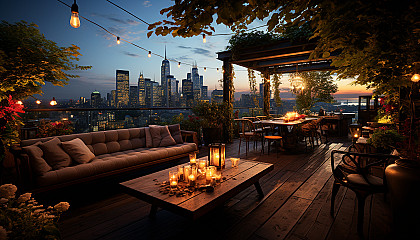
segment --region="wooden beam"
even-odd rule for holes
[[[270,74],[266,72],[267,73],[263,73],[264,89],[263,100],[264,98],[263,103],[264,104],[263,107],[264,115],[269,116],[270,104]]]

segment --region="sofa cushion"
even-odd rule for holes
[[[57,170],[52,170],[41,176],[37,177],[37,183],[40,186],[44,186],[62,183],[69,181],[78,180],[82,178],[91,176],[116,170],[159,160],[163,158],[175,156],[197,150],[197,145],[194,143],[185,143],[183,144],[178,144],[168,147],[150,148],[152,149],[144,148],[139,148],[120,152],[116,152],[108,154],[97,155],[92,161],[87,164],[81,164]]]
[[[46,161],[54,170],[63,168],[69,166],[71,163],[71,157],[63,150],[61,146],[61,142],[58,138],[54,137],[54,138],[46,142],[39,144],[39,146],[42,150],[44,155],[44,158]]]
[[[153,143],[150,131],[150,127],[145,127],[145,141],[146,139],[145,145],[147,148],[151,148],[153,145]]]
[[[173,139],[169,131],[168,126],[151,126],[149,127],[152,140],[152,147],[163,147],[173,145],[177,144],[176,143],[174,139]]]
[[[42,142],[38,142],[32,145],[24,147],[23,148],[28,155],[30,159],[31,168],[36,175],[42,175],[51,170],[52,170],[51,166],[49,166],[43,157],[43,152],[39,146]]]
[[[183,142],[180,126],[180,124],[176,124],[172,125],[168,125],[169,130],[171,134],[171,135],[177,144],[182,144]]]
[[[76,138],[70,141],[64,142],[61,143],[61,144],[63,148],[70,156],[73,160],[79,163],[86,163],[92,160],[95,156],[91,151],[80,138]]]

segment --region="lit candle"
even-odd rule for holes
[[[198,168],[202,170],[205,169],[207,165],[207,161],[205,160],[198,160]]]
[[[180,181],[184,180],[184,167],[182,166],[178,166],[178,178]]]
[[[210,166],[206,168],[206,182],[207,184],[211,183],[212,178],[216,170],[216,167],[214,166]]]
[[[354,136],[354,138],[358,138],[359,137],[357,133],[355,133]]]
[[[232,165],[233,168],[238,166],[239,162],[239,158],[230,158]]]
[[[219,173],[215,173],[214,177],[215,175],[215,178],[216,182],[220,183],[221,179],[221,172],[217,172]]]
[[[184,178],[187,178],[187,176],[190,176],[191,172],[191,166],[184,166]],[[187,180],[189,179],[184,179]]]
[[[170,186],[172,187],[176,187],[178,182],[178,171],[169,171],[169,178]]]
[[[196,179],[195,175],[191,174],[190,174],[188,178],[189,184],[189,186],[194,187],[196,183]]]
[[[194,153],[190,153],[192,154],[189,154],[190,161],[190,165],[195,165],[196,163],[196,154]]]

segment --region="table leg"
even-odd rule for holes
[[[151,209],[149,215],[150,218],[155,218],[157,212],[157,208],[158,208],[156,205],[152,204]]]
[[[254,183],[254,185],[261,199],[262,198],[264,197],[264,194],[261,187],[259,183],[259,181],[258,181]]]

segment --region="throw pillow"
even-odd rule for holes
[[[61,144],[63,148],[70,156],[73,160],[79,163],[86,163],[92,160],[95,156],[89,149],[83,141],[79,138],[76,138],[70,141],[62,142]]]
[[[42,175],[49,171],[53,170],[52,169],[45,160],[42,156],[43,156],[43,152],[39,146],[42,142],[38,141],[40,142],[35,143],[35,144],[23,147],[23,148],[28,155],[30,159],[31,168],[36,175]]]
[[[39,146],[42,150],[44,154],[44,158],[49,165],[55,170],[63,168],[69,166],[71,163],[71,157],[64,151],[60,145],[61,145],[61,141],[57,138],[56,137],[46,142],[40,144]]]
[[[171,135],[176,142],[178,144],[182,144],[183,142],[180,126],[180,124],[175,124],[173,125],[169,125],[168,127],[171,134]]]
[[[146,144],[146,148],[151,148],[153,145],[152,139],[150,131],[150,128],[149,127],[145,127],[145,134]]]
[[[152,139],[152,147],[162,147],[166,146],[175,145],[176,143],[174,139],[172,137],[169,131],[168,126],[149,126]]]

